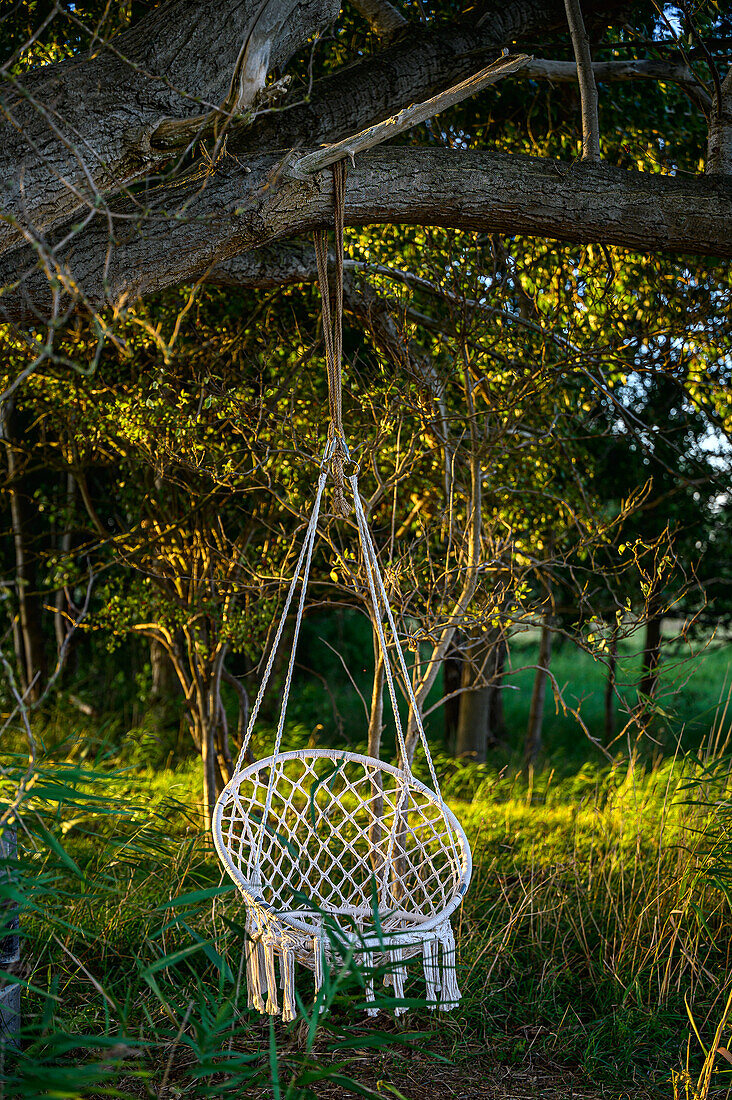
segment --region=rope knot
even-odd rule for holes
[[[334,513],[344,518],[351,514],[351,507],[345,496],[345,478],[344,467],[348,457],[342,441],[338,439],[331,461],[331,472],[335,483],[332,493],[332,501]]]

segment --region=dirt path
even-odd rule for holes
[[[349,1077],[387,1097],[401,1097],[405,1100],[518,1100],[635,1100],[657,1100],[662,1094],[656,1089],[634,1085],[630,1087],[593,1086],[578,1076],[557,1066],[509,1066],[492,1064],[485,1056],[473,1059],[469,1065],[451,1066],[422,1057],[412,1057],[408,1066],[398,1064],[394,1058],[388,1060],[374,1057],[369,1064],[365,1058],[363,1068],[352,1065],[347,1072]],[[355,1091],[324,1082],[317,1094],[325,1100],[342,1100],[358,1095]]]

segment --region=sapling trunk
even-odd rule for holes
[[[546,620],[542,625],[538,660],[534,682],[524,752],[524,762],[527,769],[535,764],[542,746],[543,713],[548,675],[552,646],[552,632]]]

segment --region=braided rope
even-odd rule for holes
[[[440,790],[421,716],[387,594],[375,547],[368,526],[358,486],[358,476],[356,472],[349,479],[353,493],[358,530],[363,553],[368,586],[375,614],[376,628],[383,657],[385,674],[394,717],[401,767],[407,776],[412,774],[398,705],[396,690],[382,619],[382,607],[388,622],[404,683],[406,696],[412,710],[435,793]],[[234,776],[242,771],[256,721],[272,671],[297,584],[302,574],[302,583],[274,747],[274,756],[279,753],[284,727],[297,646],[302,622],[306,593],[322,497],[327,476],[327,465],[337,444],[329,440],[325,450],[314,503],[299,556],[287,594],[280,619],[234,771]],[[343,440],[346,459],[351,457]]]
[[[332,444],[327,444],[314,504],[302,546],[285,601],[283,610],[255,702],[252,708],[248,725],[234,771],[234,775],[239,774],[246,765],[245,759],[256,721],[273,668],[277,652],[304,560],[307,554],[307,563],[296,623],[291,656],[277,735],[277,745],[281,739],[289,692],[292,668],[301,621],[310,563],[322,496],[327,475],[325,464],[331,452]]]
[[[411,769],[398,710],[396,704],[392,673],[379,610],[379,604],[372,586],[371,573],[368,563],[369,558],[393,639],[405,687],[405,691],[413,713],[433,785],[433,789],[438,795],[440,790],[419,708],[398,636],[395,623],[387,595],[374,544],[369,530],[358,489],[357,475],[353,475],[349,480],[353,490],[359,533],[367,565],[367,570],[376,617],[377,629],[384,659],[385,670],[397,728],[398,746],[403,759],[402,767],[411,775]]]

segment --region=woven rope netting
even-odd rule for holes
[[[455,969],[455,944],[449,920],[467,890],[471,872],[471,851],[461,826],[443,800],[358,488],[357,471],[347,479],[343,470],[350,457],[340,421],[340,336],[332,333],[325,341],[330,391],[338,389],[337,399],[331,399],[331,425],[310,519],[233,776],[216,803],[212,825],[215,845],[226,870],[238,885],[247,909],[249,1006],[290,1019],[296,1015],[295,959],[314,971],[316,994],[327,968],[355,951],[367,974],[381,966],[397,1001],[395,1012],[403,1011],[407,959],[421,954],[429,1006],[452,1009],[460,998]],[[379,640],[396,733],[399,767],[365,756],[328,748],[281,752],[288,701],[323,493],[329,469],[335,478],[334,509],[341,516],[349,513],[344,491],[346,479],[351,487],[369,601]],[[244,762],[298,583],[300,587],[292,642],[272,756],[247,766]],[[413,777],[401,722],[391,660],[394,655],[414,718],[431,783],[430,788]],[[337,234],[342,255],[343,174],[336,175]],[[325,303],[327,299],[327,250],[320,236],[316,250]],[[367,978],[367,994],[373,1002],[373,979]],[[338,294],[335,327],[341,328]]]
[[[380,762],[353,754],[311,750],[284,754],[246,769],[221,814],[221,833],[232,863],[242,882],[251,883],[259,874],[261,900],[281,913],[286,912],[312,931],[318,931],[323,911],[360,922],[352,929],[366,936],[379,936],[374,924],[375,900],[382,934],[403,929],[405,919],[416,924],[442,913],[456,893],[462,880],[463,865],[456,831],[433,794],[413,781],[404,800],[404,774]],[[268,786],[273,790],[258,867],[254,863]],[[389,853],[391,837],[396,830],[395,852]]]

